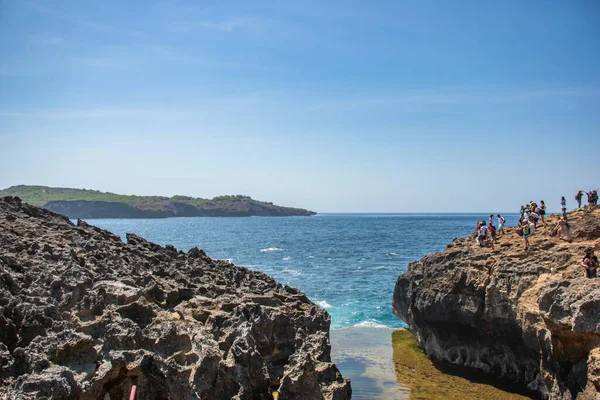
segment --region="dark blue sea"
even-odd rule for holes
[[[474,230],[477,219],[487,219],[486,214],[321,214],[312,217],[192,218],[146,219],[96,219],[87,222],[125,237],[125,233],[132,232],[161,245],[171,244],[184,251],[196,246],[202,249],[212,258],[229,260],[235,264],[264,272],[282,283],[299,288],[313,301],[330,313],[333,329],[349,327],[379,327],[398,328],[407,326],[391,312],[393,290],[398,275],[406,271],[408,263],[419,259],[427,253],[443,250],[454,237],[462,237]],[[518,218],[517,214],[505,215],[509,225],[514,225]]]

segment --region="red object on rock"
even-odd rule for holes
[[[136,389],[137,389],[136,385],[133,385],[131,388],[129,399],[130,400],[135,400]]]

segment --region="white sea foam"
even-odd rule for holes
[[[287,256],[281,259],[284,261],[288,261],[292,258],[289,256]]]
[[[260,249],[260,252],[267,252],[278,251],[282,251],[282,249],[280,248],[275,247],[272,247],[268,248]]]
[[[315,303],[320,307],[324,309],[328,309],[332,307],[330,304],[323,300],[324,301],[316,301]]]
[[[383,269],[387,270],[391,268],[388,266],[379,266],[374,268],[377,270],[385,270]]]
[[[368,319],[357,324],[353,325],[353,327],[357,327],[374,328],[389,328],[388,326],[379,323],[374,320],[370,319]]]
[[[393,252],[389,252],[388,255],[390,255],[395,256],[399,254]]]
[[[287,268],[282,271],[285,272],[291,275],[298,276],[303,274],[300,271],[292,269],[287,269]]]

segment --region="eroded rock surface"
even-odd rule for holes
[[[584,279],[581,263],[586,247],[600,248],[600,207],[592,210],[586,208],[584,212],[569,213],[570,243],[551,233],[558,220],[557,216],[547,217],[547,225],[539,227],[530,239],[530,252],[523,251],[523,240],[510,227],[501,238],[495,251],[477,246],[474,236],[455,240],[442,252],[428,255],[419,261],[409,264],[407,272],[397,279],[393,301],[394,312],[408,323],[420,345],[432,359],[478,369],[524,384],[545,398],[566,399],[600,399],[600,279]]]
[[[76,227],[64,216],[24,204],[17,198],[3,198],[0,204],[0,398],[19,399],[127,399],[132,385],[136,385],[138,399],[271,399],[276,390],[282,399],[349,399],[351,391],[349,382],[330,361],[329,315],[311,302],[299,290],[282,286],[264,274],[235,266],[229,262],[212,260],[196,247],[185,254],[171,246],[161,247],[130,233],[125,243],[116,235],[79,221]]]

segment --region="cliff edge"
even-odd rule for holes
[[[487,247],[479,248],[473,236],[453,240],[444,251],[428,255],[408,265],[408,271],[399,277],[394,290],[393,305],[394,313],[408,323],[421,348],[434,360],[477,369],[523,384],[544,398],[563,399],[600,399],[600,279],[585,279],[581,265],[586,247],[600,248],[600,208],[588,209],[568,214],[570,232],[556,235],[552,232],[559,218],[552,215],[530,238],[530,250],[525,253],[522,238],[511,228],[506,229],[494,251]]]
[[[170,246],[162,247],[129,233],[126,244],[114,234],[79,221],[76,226],[62,215],[22,203],[18,198],[0,198],[0,399],[127,399],[131,388],[136,384],[138,399],[272,399],[277,391],[281,399],[349,399],[351,393],[350,384],[330,361],[329,316],[298,290],[279,284],[264,274],[235,266],[229,262],[212,260],[201,250],[194,248],[185,253]]]

